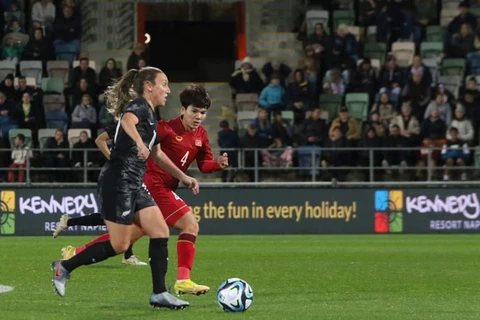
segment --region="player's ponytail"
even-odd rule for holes
[[[117,117],[119,117],[123,112],[128,103],[137,97],[137,93],[132,88],[140,70],[132,69],[125,74],[115,83],[112,86],[108,87],[105,93],[106,94],[107,108],[110,113]]]

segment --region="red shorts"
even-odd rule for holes
[[[186,203],[173,191],[169,188],[155,185],[146,184],[147,188],[160,210],[168,226],[174,226],[179,219],[190,211],[190,209]]]

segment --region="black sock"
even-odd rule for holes
[[[124,254],[124,258],[127,259],[129,259],[133,254],[133,245],[130,245],[130,246]]]
[[[80,217],[70,218],[67,222],[67,226],[92,226],[105,225],[104,219],[100,213],[94,213],[89,215]]]
[[[161,293],[166,291],[165,276],[167,272],[168,260],[168,249],[167,245],[168,241],[168,238],[157,238],[155,239],[150,239],[149,246],[149,257],[152,276],[153,289],[153,293],[156,294]]]
[[[111,241],[104,241],[102,242],[96,243],[88,247],[83,251],[68,260],[63,261],[62,265],[66,270],[70,272],[80,266],[84,265],[88,265],[100,262],[117,255],[114,250],[110,242]]]

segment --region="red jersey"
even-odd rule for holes
[[[222,170],[222,169],[214,159],[209,142],[207,131],[201,126],[195,130],[190,131],[186,131],[180,116],[168,121],[159,121],[157,131],[158,137],[160,141],[162,150],[178,168],[185,173],[194,160],[196,160],[198,167],[202,173],[211,173]],[[158,166],[151,157],[147,163],[145,178],[156,185],[161,185],[167,187],[172,190],[176,190],[179,181]]]

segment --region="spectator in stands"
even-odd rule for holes
[[[9,166],[10,162],[10,156],[8,152],[0,152],[0,167],[2,168],[6,168]],[[7,149],[11,147],[9,144],[6,136],[3,136],[3,131],[1,127],[0,130],[0,149]],[[6,173],[5,171],[0,171],[0,182],[4,182],[5,181]],[[1,109],[0,110],[0,124],[3,124],[2,120]],[[1,28],[0,31],[4,31]],[[1,10],[1,5],[0,8]]]
[[[17,0],[12,0],[10,4],[10,10],[5,12],[5,27],[9,26],[11,25],[13,21],[17,21],[22,29],[25,27],[25,16],[24,12],[20,10],[19,5]]]
[[[231,88],[233,89],[235,93],[260,93],[263,88],[263,81],[260,75],[250,62],[250,60],[247,56],[242,62],[240,68],[233,72],[229,83]]]
[[[12,163],[9,165],[10,169],[20,169],[18,170],[10,170],[8,174],[8,182],[16,182],[15,175],[18,174],[17,182],[25,182],[25,171],[23,170],[26,166],[27,158],[32,158],[33,156],[31,151],[29,147],[25,145],[25,137],[23,134],[19,134],[15,137],[14,144],[14,148],[11,154]]]
[[[4,93],[0,91],[0,131],[2,131],[3,136],[8,138],[8,130],[14,128],[18,128],[20,122],[18,110],[15,106],[12,101],[7,99]]]
[[[15,88],[14,97],[15,100],[18,101],[22,100],[24,93],[28,93],[30,95],[30,99],[33,100],[36,93],[36,92],[35,88],[31,86],[27,86],[27,82],[26,77],[22,76],[21,75],[18,79],[18,86]]]
[[[296,69],[294,73],[294,81],[288,85],[286,92],[285,99],[287,105],[287,109],[291,110],[300,109],[293,105],[301,101],[303,103],[303,107],[310,108],[313,103],[314,99],[314,88],[308,82],[305,78],[305,72],[301,69]]]
[[[344,82],[348,85],[350,81],[350,72],[356,69],[356,63],[344,50],[341,44],[335,43],[332,48],[332,51],[327,55],[326,60],[326,65],[325,70],[331,70],[336,68],[340,69]],[[330,76],[331,71],[326,73],[326,77]]]
[[[293,135],[293,131],[291,125],[282,117],[282,113],[279,111],[275,111],[273,114],[273,121],[271,126],[272,128],[272,136],[276,138],[281,140],[282,144],[282,145],[286,145],[291,146],[293,142],[292,139]]]
[[[80,20],[82,19],[82,15],[80,6],[77,5],[75,1],[76,0],[62,0],[60,5],[56,4],[57,11],[56,15],[59,16],[62,14],[63,10],[65,7],[69,7],[73,8],[73,15]],[[61,1],[56,0],[57,3]]]
[[[315,26],[315,32],[308,37],[308,39],[307,44],[312,46],[314,50],[315,54],[319,55],[321,59],[323,58],[328,47],[330,43],[330,38],[325,32],[323,23],[316,23]]]
[[[404,83],[403,78],[404,78],[403,73],[397,64],[395,58],[392,54],[391,56],[389,56],[387,61],[380,71],[379,79],[380,93],[389,92],[396,95],[400,95]]]
[[[291,68],[286,65],[285,64],[278,61],[274,61],[270,62],[266,62],[262,68],[263,73],[266,78],[265,83],[271,83],[271,80],[274,75],[278,75],[280,79],[280,83],[282,87],[286,88],[286,82],[291,72]]]
[[[101,70],[99,76],[99,88],[102,92],[106,90],[108,86],[109,86],[113,84],[115,80],[119,79],[122,75],[122,71],[118,68],[117,68],[115,59],[111,58],[106,61],[105,65]]]
[[[132,48],[132,52],[128,58],[127,63],[127,70],[134,69],[138,69],[139,62],[140,58],[147,62],[147,58],[145,52],[145,45],[140,43],[135,43]]]
[[[73,152],[72,152],[74,167],[76,168],[80,168],[85,166],[84,157],[84,149],[97,149],[97,148],[94,142],[88,135],[87,131],[81,131],[79,136],[79,140],[73,145]],[[87,162],[86,167],[92,167],[97,162],[98,158],[98,152],[89,151],[87,154]]]
[[[480,0],[473,0],[475,1],[471,1],[471,7],[469,8],[474,9],[479,9],[480,7]]]
[[[263,167],[291,167],[293,164],[293,150],[291,146],[287,146],[278,136],[273,139],[273,144],[269,146],[267,150],[261,150],[262,157],[263,161]]]
[[[421,135],[424,138],[430,138],[435,143],[439,140],[443,140],[445,137],[445,133],[447,126],[444,120],[440,118],[439,113],[439,109],[436,105],[428,109],[430,116],[425,119],[422,124]]]
[[[300,144],[306,146],[323,146],[326,142],[328,134],[328,126],[325,120],[321,118],[321,111],[319,107],[314,107],[311,114],[311,117],[305,120],[301,125],[299,129],[300,140]]]
[[[147,66],[147,63],[145,59],[141,58],[138,60],[138,64],[136,68],[137,69],[139,70]]]
[[[380,100],[378,103],[374,104],[372,108],[372,112],[378,112],[379,114],[379,121],[384,124],[384,126],[388,128],[392,119],[397,116],[397,112],[391,102],[390,104],[389,95],[385,92],[380,95]]]
[[[53,23],[55,19],[56,15],[56,9],[53,3],[49,0],[38,0],[32,7],[32,21],[36,21],[40,23],[43,29],[52,30]]]
[[[330,129],[329,138],[326,142],[325,146],[328,150],[324,150],[322,157],[321,165],[323,168],[330,167],[337,167],[347,166],[351,164],[351,150],[343,150],[341,149],[351,148],[350,140],[345,138],[340,127],[336,126]],[[344,180],[345,171],[333,170],[331,174],[333,177],[340,180]]]
[[[408,74],[408,80],[412,79],[414,74],[421,74],[422,78],[422,84],[425,86],[431,86],[432,80],[432,76],[430,71],[429,68],[424,65],[422,59],[420,55],[415,55],[413,59],[412,65],[409,66],[408,69],[410,71]]]
[[[14,20],[10,22],[10,23],[7,27],[6,32],[7,34],[12,33],[20,33],[24,34],[26,33],[24,29],[22,28],[20,24],[17,20]]]
[[[470,25],[472,30],[475,30],[477,26],[477,20],[475,16],[469,12],[469,6],[467,1],[464,1],[459,4],[459,13],[448,25],[448,36],[451,38],[447,38],[447,44],[454,38],[458,37],[460,33],[461,27],[464,23]]]
[[[423,139],[419,153],[417,165],[417,171],[416,175],[419,180],[423,176],[425,176],[425,167],[429,167],[433,171],[438,162],[440,158],[440,152],[436,147],[435,143],[428,137]]]
[[[435,98],[437,96],[435,95],[441,94],[443,97],[443,102],[448,104],[453,107],[455,105],[453,105],[456,99],[452,92],[447,89],[444,84],[440,83],[437,87],[435,92],[434,93]]]
[[[323,89],[324,93],[333,94],[343,95],[346,91],[346,87],[345,82],[341,74],[341,70],[339,68],[335,68],[331,70],[330,77],[325,80],[324,82]]]
[[[89,85],[95,85],[97,81],[97,76],[95,70],[89,66],[89,59],[85,57],[82,57],[79,62],[79,65],[71,70],[71,74],[70,83],[71,86],[74,86],[78,84],[82,78],[86,79]]]
[[[22,45],[21,41],[16,41],[11,37],[7,36],[6,45],[3,47],[1,56],[2,60],[11,61],[15,63],[15,64],[19,64],[20,58],[24,50],[24,46]]]
[[[65,7],[63,10],[63,15],[59,17],[55,20],[54,29],[54,46],[65,44],[69,44],[75,47],[77,54],[80,52],[80,41],[82,33],[82,25],[80,19],[73,15],[73,8],[69,7]]]
[[[359,60],[357,49],[357,42],[354,35],[348,32],[347,25],[341,23],[337,28],[336,34],[333,39],[334,45],[339,45],[342,52],[344,52],[353,59],[355,63]]]
[[[377,5],[375,0],[360,0],[359,2],[358,17],[359,21],[359,25],[363,27],[367,27],[372,25],[374,24],[376,19],[375,18]]]
[[[59,129],[56,132],[54,137],[49,138],[45,144],[45,149],[47,149],[44,154],[45,154],[45,166],[49,168],[65,168],[70,167],[69,150],[69,142],[65,139],[63,131]],[[57,172],[50,172],[49,177],[49,181],[68,181],[68,171],[61,171]]]
[[[412,110],[411,106],[409,102],[403,102],[401,109],[401,114],[392,119],[390,126],[390,131],[393,126],[397,126],[400,131],[400,135],[405,138],[408,146],[418,146],[418,137],[420,134],[420,125],[416,117],[412,114]]]
[[[467,117],[472,121],[473,126],[475,130],[474,139],[474,144],[478,144],[478,128],[480,128],[480,107],[479,102],[474,100],[474,98],[473,94],[467,93],[466,93],[462,102],[461,102],[463,106],[466,110]]]
[[[365,57],[357,69],[355,83],[354,82],[355,91],[358,92],[368,93],[372,102],[377,86],[376,71],[372,67],[370,58]]]
[[[469,77],[466,83],[465,90],[459,95],[464,99],[465,94],[470,94],[473,96],[473,100],[475,101],[479,101],[480,99],[480,92],[477,87],[477,82],[475,77]]]
[[[82,96],[82,100],[81,104],[77,105],[74,110],[72,114],[72,128],[88,128],[93,131],[96,129],[97,117],[96,109],[92,105],[92,100],[89,94],[85,94]]]
[[[268,139],[268,143],[267,146],[270,145],[272,137],[271,134],[271,126],[269,117],[268,113],[265,109],[259,108],[257,113],[257,117],[251,122],[255,125],[257,132],[257,133],[261,138]]]
[[[390,127],[390,131],[389,135],[385,137],[383,145],[384,148],[388,148],[388,150],[384,151],[384,158],[382,162],[382,167],[387,168],[401,166],[400,172],[402,175],[404,168],[408,167],[408,151],[404,150],[399,150],[396,148],[405,148],[408,146],[408,142],[406,141],[405,137],[400,134],[400,129],[398,125],[395,124]],[[392,174],[391,169],[387,169],[387,174]]]
[[[259,136],[256,125],[252,122],[247,129],[247,132],[243,138],[242,136],[241,144],[244,149],[253,149],[264,148],[270,144],[269,139],[264,137]],[[251,150],[244,150],[244,167],[247,169],[245,174],[249,177],[250,181],[255,181],[255,176],[253,170],[248,170],[248,168],[254,168],[255,166],[259,166],[262,161],[260,152]],[[255,153],[257,153],[257,164],[255,161]]]
[[[319,58],[315,53],[313,47],[310,45],[306,45],[304,55],[298,62],[297,69],[302,69],[306,75],[307,81],[313,85],[317,85],[317,77],[320,70],[320,62]]]
[[[371,129],[375,130],[376,136],[380,137],[378,138],[383,138],[385,134],[386,128],[388,128],[385,123],[381,121],[380,114],[376,111],[372,111],[370,115],[370,121],[368,121],[365,125],[365,130],[367,130]]]
[[[450,180],[450,172],[451,168],[455,165],[462,167],[464,166],[470,155],[470,151],[467,144],[458,137],[458,131],[456,127],[451,127],[449,133],[450,138],[446,142],[442,149],[441,153],[442,158],[445,162],[445,170],[443,180],[447,181]],[[467,180],[467,175],[464,169],[461,175],[461,180]]]
[[[17,106],[19,117],[20,123],[20,127],[23,128],[30,129],[32,132],[32,137],[33,141],[37,141],[37,134],[38,130],[44,126],[44,115],[43,106],[36,102],[32,102],[30,94],[28,92],[24,92],[22,97],[18,107]]]
[[[106,103],[104,103],[100,106],[99,111],[99,120],[100,128],[105,128],[109,125],[115,122],[114,116],[108,111]]]
[[[429,25],[433,25],[438,22],[437,2],[436,0],[414,0],[416,23],[414,27],[414,41],[418,46],[422,40],[425,39],[426,31],[426,27]]]
[[[42,29],[36,28],[33,32],[33,37],[31,37],[26,46],[23,53],[24,60],[39,60],[45,63],[49,59],[52,54],[52,48],[51,44],[48,40],[43,37]]]
[[[376,129],[368,125],[367,125],[364,133],[359,143],[359,147],[365,148],[359,152],[359,161],[361,166],[370,166],[370,149],[382,148],[382,139],[377,134]],[[373,160],[374,160],[373,164],[376,168],[381,165],[382,157],[382,151],[377,150],[373,150]]]
[[[470,24],[464,23],[461,27],[460,31],[458,35],[452,38],[452,42],[450,44],[446,49],[446,55],[450,58],[466,58],[469,53],[475,51],[474,40],[475,42],[475,37],[473,33]]]
[[[237,149],[241,147],[240,140],[236,132],[231,129],[227,120],[222,120],[220,123],[220,130],[217,135],[218,139],[217,138],[218,145],[221,149],[219,154],[227,153],[229,161],[230,167],[234,169],[238,167],[238,152],[231,149]],[[235,170],[223,170],[221,174],[222,182],[233,182],[235,178]]]
[[[415,115],[420,119],[422,118],[426,108],[431,98],[431,94],[430,85],[426,85],[422,80],[422,73],[418,72],[413,74],[411,79],[404,88],[402,94],[403,99],[411,102],[411,106],[413,110]]]
[[[438,109],[440,119],[441,119],[445,122],[447,126],[450,125],[452,118],[452,113],[450,105],[447,104],[443,102],[443,96],[440,94],[438,94],[435,99],[430,103],[425,111],[424,115],[424,119],[426,119],[430,117],[433,109]]]
[[[342,137],[346,138],[348,140],[353,142],[360,139],[361,135],[361,127],[356,119],[350,116],[349,115],[348,107],[342,106],[339,111],[339,116],[333,120],[330,129],[330,136],[333,132],[338,127],[342,133]]]
[[[474,128],[471,120],[465,117],[465,110],[464,106],[459,103],[455,110],[455,116],[450,125],[449,129],[453,128],[457,128],[458,138],[468,144],[471,144],[474,138]],[[450,130],[446,133],[447,135],[447,139],[451,139],[451,135],[449,134]]]
[[[14,75],[12,74],[8,74],[4,79],[2,83],[0,83],[0,92],[4,93],[7,99],[10,100],[14,100],[16,95],[14,85]]]
[[[70,90],[72,107],[81,104],[83,95],[87,94],[91,97],[92,101],[92,103],[94,107],[98,105],[98,97],[96,88],[88,82],[86,78],[81,78],[79,82]]]
[[[283,110],[285,106],[284,99],[285,91],[284,87],[281,86],[280,81],[280,77],[278,74],[274,74],[271,79],[270,84],[265,87],[261,92],[259,99],[259,105],[270,113],[271,112],[277,110]]]

